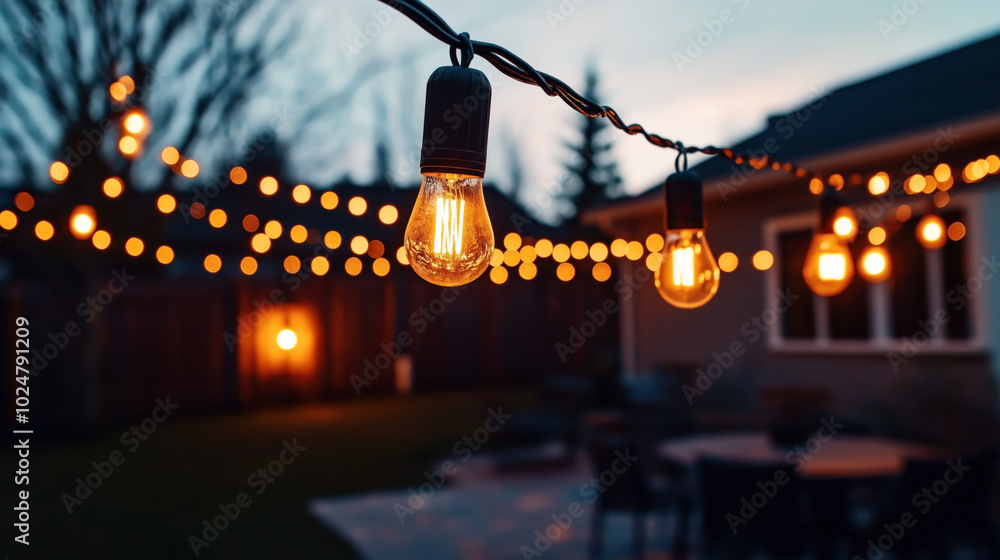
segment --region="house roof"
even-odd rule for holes
[[[854,147],[873,144],[997,113],[1000,109],[1000,74],[991,70],[990,62],[1000,59],[1000,33],[945,53],[829,92],[821,91],[806,104],[788,113],[771,116],[762,131],[731,146],[736,153],[760,152],[767,143],[773,151],[772,156],[779,160],[800,163]],[[693,167],[707,181],[731,174],[733,162],[720,157],[714,157]],[[633,198],[605,205],[605,209],[617,206],[622,210],[659,196],[659,183]]]

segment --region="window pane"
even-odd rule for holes
[[[799,297],[783,316],[782,327],[782,336],[786,339],[810,339],[815,337],[815,321],[813,295],[806,284],[802,272],[806,253],[810,245],[812,237],[811,229],[783,233],[778,236],[780,276],[780,289],[790,288],[791,294]]]
[[[907,222],[900,225],[900,229],[892,237],[888,243],[893,267],[891,282],[892,325],[894,337],[911,337],[918,332],[923,332],[918,321],[927,321],[927,284],[924,249],[916,239],[915,230],[919,218],[914,216]]]
[[[868,285],[860,274],[855,274],[854,278],[845,291],[829,299],[830,335],[831,339],[869,339],[870,333]],[[851,246],[852,257],[856,263],[860,253],[861,243],[855,243]]]
[[[944,268],[944,298],[946,311],[951,318],[946,325],[946,337],[950,339],[964,340],[972,337],[969,313],[970,306],[976,305],[975,298],[980,297],[974,294],[967,300],[965,295],[966,289],[981,288],[977,284],[978,280],[972,280],[966,276],[966,267],[965,256],[968,249],[966,242],[966,236],[957,241],[948,240],[943,249],[942,259]],[[941,215],[946,224],[950,225],[957,221],[964,222],[964,215],[960,212],[950,212]],[[978,266],[973,266],[971,270],[978,270]],[[972,286],[966,286],[971,280]]]

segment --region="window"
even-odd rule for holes
[[[916,238],[916,225],[922,216],[914,215],[907,222],[890,225],[890,237],[885,243],[890,255],[893,276],[884,283],[870,284],[858,272],[845,292],[829,298],[815,296],[809,289],[802,276],[803,263],[813,235],[814,214],[805,213],[770,220],[765,227],[765,238],[776,259],[775,265],[768,273],[768,291],[787,290],[799,299],[781,316],[781,328],[772,331],[769,341],[770,349],[786,351],[817,351],[880,352],[902,348],[908,341],[925,340],[932,351],[977,351],[983,348],[981,329],[976,329],[977,309],[982,307],[956,296],[969,281],[970,259],[975,260],[968,236],[948,241],[941,250],[927,251]],[[967,225],[971,212],[953,200],[947,211],[940,214],[947,225],[959,222]],[[867,244],[863,230],[851,247],[855,264]]]

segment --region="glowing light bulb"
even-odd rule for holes
[[[946,239],[946,230],[944,222],[940,217],[934,214],[929,214],[921,219],[917,225],[917,237],[921,244],[927,249],[939,249],[944,246]]]
[[[476,279],[487,269],[494,247],[493,229],[488,215],[482,190],[482,182],[480,178],[451,174],[426,174],[406,230],[404,244],[409,262],[418,275],[431,283],[443,286],[455,286],[468,283]]]
[[[882,246],[871,246],[864,251],[859,260],[861,274],[868,282],[881,282],[887,280],[891,273],[891,266],[888,251]]]
[[[836,295],[845,290],[853,278],[855,272],[852,257],[845,243],[834,233],[821,233],[815,235],[805,258],[803,273],[806,283],[815,294],[828,297]]]
[[[293,349],[297,344],[297,336],[295,332],[287,328],[282,330],[277,335],[276,340],[278,347],[286,351]]]
[[[833,229],[835,234],[840,238],[848,242],[853,241],[856,237],[858,233],[858,224],[855,212],[850,207],[842,206],[836,212],[834,216]]]
[[[672,305],[686,309],[698,308],[708,302],[719,289],[720,270],[708,246],[705,235],[702,202],[702,182],[696,173],[685,171],[669,175],[664,187],[666,198],[666,233],[659,266],[655,275],[655,285],[662,298]]]
[[[678,307],[687,309],[699,307],[709,301],[719,289],[720,270],[709,248],[702,229],[668,230],[660,264],[656,275],[655,284],[661,296],[669,303]]]
[[[80,205],[73,209],[70,218],[70,225],[71,233],[76,239],[84,240],[89,238],[96,228],[96,212],[93,207],[85,205]]]

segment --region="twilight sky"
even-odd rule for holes
[[[627,122],[642,122],[650,130],[687,143],[726,145],[760,129],[769,114],[790,109],[817,95],[1000,31],[1000,2],[991,0],[702,0],[697,2],[674,0],[429,0],[429,5],[455,28],[477,39],[502,44],[535,66],[580,88],[586,64],[596,65],[601,77],[601,102],[614,106]],[[391,138],[393,163],[413,153],[419,140],[425,81],[435,67],[449,64],[447,48],[398,13],[373,0],[301,1],[296,6],[304,13],[304,42],[317,46],[294,72],[315,77],[317,87],[335,88],[355,78],[360,68],[378,75],[360,84],[346,107],[338,108],[329,128],[348,140],[315,140],[293,154],[310,181],[321,183],[347,175],[363,182],[373,175],[373,144],[379,133]],[[512,81],[478,58],[473,65],[489,75],[494,91],[487,176],[505,187],[508,156],[514,148],[525,161],[527,184],[521,198],[531,206],[536,193],[557,183],[566,152],[562,141],[574,138],[578,116],[558,99],[545,96],[541,90]],[[639,139],[616,133],[614,151],[628,193],[638,193],[663,180],[672,168],[673,154],[651,146]],[[366,28],[375,36],[355,41]],[[700,51],[690,45],[701,39]]]

